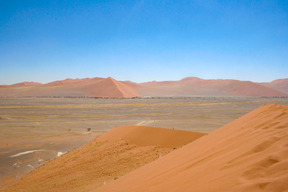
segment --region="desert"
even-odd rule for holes
[[[175,152],[184,145],[190,143],[188,138],[185,142],[185,135],[209,135],[222,126],[265,104],[274,103],[287,106],[288,102],[286,98],[224,97],[158,97],[156,98],[114,99],[76,98],[1,98],[1,164],[1,186],[4,191],[46,191],[48,186],[56,191],[90,191],[105,184],[109,185],[131,171],[136,170],[148,163],[163,157],[168,153]],[[156,132],[152,130],[149,131],[149,127],[159,127],[165,130],[175,132],[182,130],[185,132],[177,136],[181,143],[177,144],[171,138],[165,137],[161,140],[163,133],[155,137]],[[138,126],[144,130],[139,129],[137,134],[129,130],[129,125]],[[147,127],[147,132],[155,136],[147,137],[142,133]],[[83,177],[82,181],[74,182],[78,177]],[[113,141],[117,135],[118,141]],[[166,144],[161,147],[161,142]]]
[[[287,119],[288,106],[274,105],[265,105],[207,135],[169,154],[168,155],[130,173],[109,185],[100,188],[92,191],[197,191],[205,192],[216,191],[233,191],[237,192],[252,191],[268,191],[279,192],[288,190],[287,183],[288,176],[287,161],[287,129],[288,123]]]
[[[118,0],[101,1],[89,0],[1,0],[0,5],[0,191],[7,192],[288,192],[288,4],[288,0],[242,1],[182,0],[173,1],[141,0],[122,1]]]

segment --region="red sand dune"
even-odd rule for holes
[[[260,83],[263,85],[274,89],[285,93],[288,94],[288,78],[284,79],[281,79],[275,80],[271,82],[267,83]]]
[[[229,192],[281,192],[288,191],[288,110],[288,106],[274,105],[265,105],[203,137],[171,153],[164,157],[136,170],[131,172],[115,181],[93,191],[96,192],[125,192],[129,191],[138,192],[173,192],[177,191],[186,192],[210,192],[214,191]]]
[[[206,80],[194,77],[189,77],[183,79],[179,81],[171,81],[155,82],[157,81],[143,83],[139,84],[142,85],[138,89],[142,96],[191,96],[195,95],[200,96],[269,96],[267,97],[274,96],[287,96],[287,94],[277,90],[252,82],[248,81],[228,80],[221,80],[223,79],[215,80]]]
[[[139,92],[136,89],[129,85],[122,82],[120,82],[110,77],[106,78],[108,79],[104,79],[101,81],[96,85],[90,86],[85,92],[89,95],[97,95],[101,97],[110,97],[125,98],[129,98],[137,96],[140,96]]]
[[[105,78],[94,77],[96,78],[91,78],[77,79],[79,78],[74,79],[68,78],[64,80],[55,81],[45,84],[45,86],[55,86],[64,85],[75,84],[73,85],[78,84],[87,84],[99,81],[99,80],[103,80]]]
[[[269,97],[278,96],[288,96],[288,84],[287,79],[279,80],[268,83],[256,83],[248,81],[228,80],[206,80],[194,77],[185,78],[179,81],[161,81],[159,82],[155,81],[138,84],[130,81],[118,81],[110,77],[108,78],[97,78],[69,79],[43,84],[32,82],[25,82],[16,84],[9,86],[0,86],[0,96],[80,96],[103,97],[126,98],[141,96],[219,96],[265,96]]]
[[[34,86],[43,85],[41,83],[35,82],[21,82],[23,83],[19,83],[15,84],[9,86],[11,87],[15,87],[28,86]]]
[[[73,191],[77,192],[82,191],[89,191],[112,181],[117,178],[150,162],[188,143],[201,137],[206,134],[185,131],[165,129],[152,127],[132,126],[123,126],[115,128],[82,147],[60,157],[36,169],[22,178],[18,183],[9,187],[4,191],[21,191],[25,192],[52,191]]]
[[[176,147],[180,147],[184,144],[188,143],[192,140],[198,139],[201,136],[203,136],[203,133],[199,133],[177,130],[167,129],[151,127],[143,126],[120,126],[115,128],[103,135],[96,139],[99,141],[110,141],[121,138],[129,143],[133,143],[140,146],[153,145],[157,145],[163,147],[169,147],[173,148]]]
[[[61,81],[55,81],[47,84],[34,86],[31,85],[27,86],[27,83],[21,83],[16,86],[11,86],[4,88],[3,86],[0,90],[0,96],[82,96],[101,97],[124,98],[128,98],[133,97],[140,96],[139,92],[132,86],[123,82],[116,81],[116,80],[110,77],[108,78],[97,78],[75,79],[68,79]]]

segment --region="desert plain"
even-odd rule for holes
[[[270,104],[288,105],[288,99],[277,97],[273,98],[267,97],[157,97],[126,99],[82,98],[40,97],[28,97],[24,98],[10,97],[2,97],[0,103],[0,189],[11,191],[43,191],[43,186],[48,191],[88,191],[106,185],[131,171],[162,157],[201,136],[211,133],[217,129],[237,119],[263,105]],[[158,135],[166,135],[171,144],[158,141],[153,143],[149,143],[150,134],[157,134],[152,127],[167,128]],[[37,169],[42,170],[42,184],[46,179],[47,184],[30,188],[35,178],[41,178],[41,174],[37,174]],[[144,127],[146,131],[151,129],[150,133],[138,131],[136,135],[129,132],[135,126]],[[87,176],[91,178],[98,177],[97,182],[84,179],[79,183],[75,182],[75,178]],[[65,167],[65,162],[75,169],[68,173],[69,165],[65,171],[66,175],[61,175],[61,168]],[[186,135],[192,132],[191,137],[183,140],[183,133],[176,134],[176,131],[185,131]],[[80,154],[84,157],[81,161],[69,164],[72,159],[78,159]],[[94,167],[95,175],[91,167],[96,158],[99,167]],[[148,134],[144,142],[137,143],[142,136]],[[50,174],[50,180],[43,176],[43,171]],[[173,137],[169,135],[169,130],[175,131]],[[114,142],[116,136],[124,140]],[[62,159],[62,166],[54,160]],[[109,173],[105,172],[98,169],[110,169]],[[112,142],[104,143],[103,137]],[[109,137],[110,130],[116,132]],[[89,174],[82,170],[91,169]],[[94,146],[93,150],[86,145]],[[121,135],[124,131],[128,135]],[[110,191],[114,191],[113,184]],[[72,175],[79,173],[78,177]],[[115,170],[117,166],[122,168]],[[66,186],[69,180],[71,183]],[[179,142],[179,138],[184,141]],[[78,163],[87,164],[85,166]],[[24,177],[24,182],[20,182]],[[122,192],[126,189],[122,187]]]

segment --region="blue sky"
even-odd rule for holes
[[[119,80],[131,80],[137,82],[142,82],[156,80],[176,80],[189,76],[194,76],[207,79],[235,79],[262,82],[288,77],[288,1],[271,0],[251,1],[173,0],[135,0],[128,1],[112,0],[108,1],[76,0],[0,0],[0,84],[10,84],[25,81],[35,81],[44,83],[67,78],[106,77],[111,76]]]

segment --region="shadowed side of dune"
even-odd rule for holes
[[[274,105],[264,105],[227,125],[171,153],[166,156],[138,169],[103,187],[93,190],[96,192],[121,192],[128,191],[139,192],[143,191],[148,192],[176,192],[174,191],[189,192],[193,191],[202,192],[220,191],[223,192],[277,192],[288,191],[288,150],[288,106]]]
[[[6,189],[6,191],[76,191],[89,191],[98,187],[105,185],[123,175],[163,156],[176,148],[180,147],[206,134],[150,127],[132,126],[122,126],[115,128],[82,147],[60,157],[50,162],[26,175],[16,184]]]
[[[119,98],[129,98],[133,97],[140,96],[140,93],[131,85],[124,82],[118,81],[110,77],[106,78],[96,78],[74,79],[66,79],[64,80],[51,82],[46,84],[42,84],[33,82],[25,82],[16,84],[9,86],[0,87],[0,96],[15,96],[19,97],[24,96],[56,96],[63,97],[67,96],[76,97],[82,96],[96,97]]]

